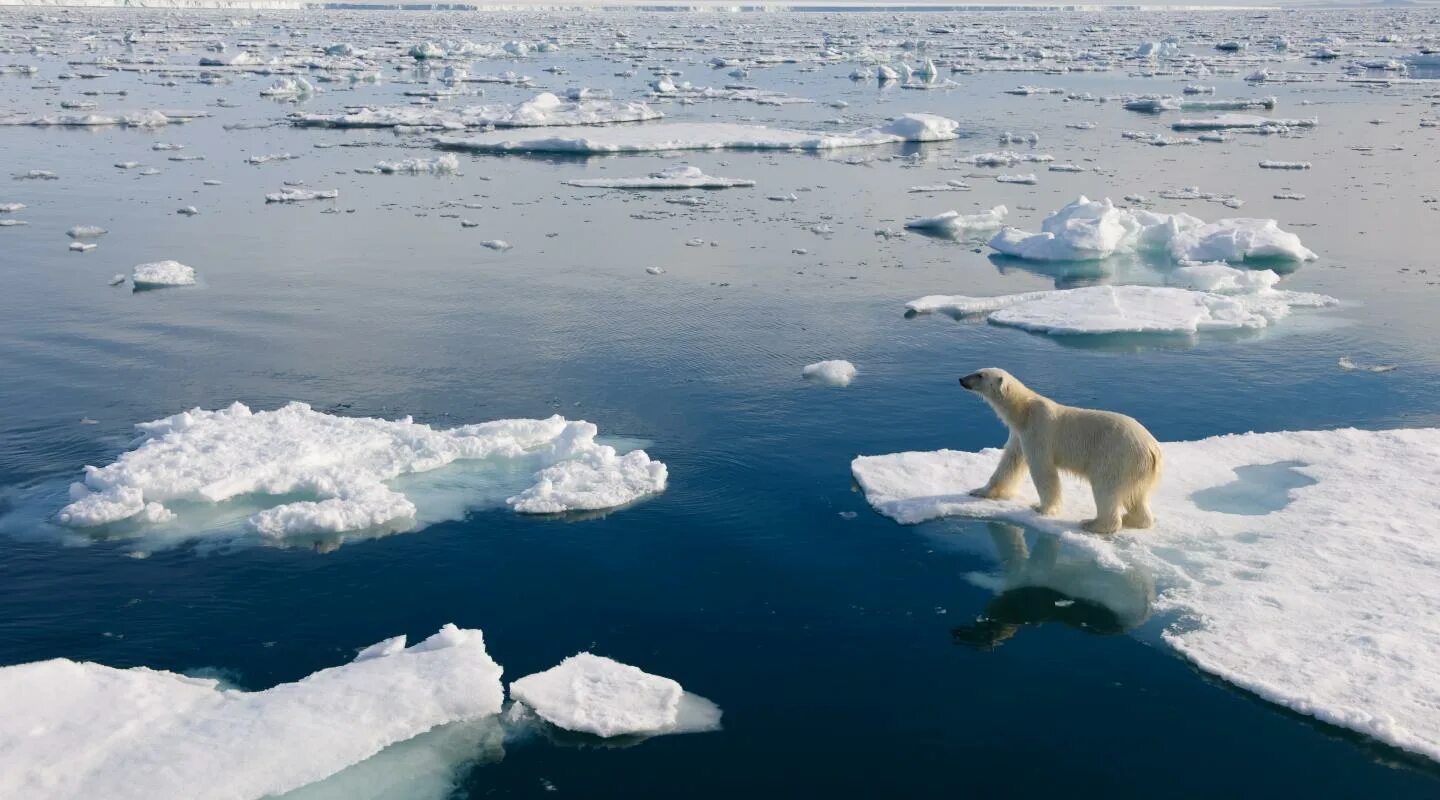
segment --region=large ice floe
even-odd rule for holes
[[[693,166],[679,166],[652,173],[646,177],[575,179],[565,181],[567,185],[585,188],[642,189],[714,189],[755,186],[755,180],[711,176],[704,173],[701,168]]]
[[[487,653],[481,632],[449,626],[410,648],[402,636],[365,649],[350,663],[313,673],[302,680],[253,693],[224,687],[218,681],[145,668],[118,669],[93,663],[56,659],[0,668],[0,796],[15,798],[142,800],[183,797],[198,800],[247,800],[283,793],[321,780],[440,725],[493,717],[502,710],[502,669]]]
[[[663,117],[662,113],[643,102],[596,99],[567,100],[547,92],[517,104],[488,104],[449,109],[439,109],[408,106],[368,108],[333,114],[298,113],[290,116],[291,124],[301,127],[349,128],[388,128],[403,127],[439,130],[459,130],[485,127],[516,128],[593,125],[654,120]]]
[[[1280,278],[1274,271],[1237,269],[1223,264],[1201,264],[1173,269],[1166,277],[1168,286],[1124,285],[1103,285],[985,297],[957,295],[930,295],[907,303],[908,313],[942,313],[957,317],[984,316],[992,323],[1052,335],[1142,333],[1183,334],[1222,330],[1253,330],[1267,327],[1287,317],[1294,308],[1315,308],[1334,305],[1339,301],[1326,295],[1277,289]]]
[[[716,730],[719,726],[720,710],[708,700],[686,692],[678,682],[604,657],[582,652],[545,671],[527,676],[511,683],[511,698],[551,724],[566,730],[605,737],[624,736],[643,736]]]
[[[990,239],[990,247],[1004,254],[1033,261],[1082,261],[1103,259],[1119,254],[1135,253],[1164,256],[1176,262],[1307,261],[1318,257],[1295,234],[1282,230],[1274,219],[1229,218],[1207,223],[1186,213],[1170,214],[1117,207],[1108,199],[1093,201],[1083,196],[1046,217],[1038,234],[1007,227]]]
[[[1014,501],[983,500],[967,493],[985,483],[998,462],[1001,450],[914,452],[856,458],[851,469],[875,510],[906,525],[948,516],[1012,521],[1046,533],[1095,542],[1119,570],[1131,565],[1153,572],[1161,588],[1156,609],[1173,617],[1162,638],[1199,667],[1271,702],[1440,761],[1440,585],[1435,572],[1440,550],[1432,522],[1440,505],[1440,429],[1373,431],[1345,430],[1231,435],[1163,445],[1167,471],[1153,499],[1156,527],[1103,539],[1071,533],[1094,512],[1089,489],[1066,477],[1065,504],[1057,517],[1039,518],[1029,507],[1037,498],[1028,481]]]
[[[412,421],[333,416],[295,401],[276,410],[255,412],[239,403],[214,411],[197,409],[136,426],[141,435],[134,448],[106,467],[86,467],[84,481],[71,485],[71,501],[56,518],[67,527],[86,528],[133,520],[149,525],[170,523],[230,501],[275,502],[250,514],[243,524],[250,531],[268,538],[380,529],[405,530],[428,518],[408,495],[386,484],[402,476],[432,471],[463,461],[501,475],[523,475],[518,493],[489,484],[489,492],[504,491],[497,499],[517,512],[542,514],[615,508],[666,488],[667,468],[638,449],[622,455],[613,447],[598,443],[594,424],[561,418],[505,420],[441,429]],[[430,511],[452,519],[463,514],[469,498],[461,498],[460,507]]]
[[[515,138],[513,133],[500,131],[469,137],[435,137],[433,141],[441,149],[480,152],[547,152],[591,154],[723,149],[821,151],[843,148],[914,142],[944,141],[957,138],[959,122],[932,114],[906,114],[883,124],[846,133],[833,133],[786,129],[731,123],[664,123],[651,125],[597,128],[581,134],[554,134]]]

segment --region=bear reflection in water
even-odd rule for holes
[[[1100,562],[1095,552],[1067,545],[1058,535],[1036,534],[1032,548],[1022,527],[993,521],[988,526],[1001,565],[1000,575],[971,574],[966,577],[973,583],[994,590],[997,594],[974,623],[952,629],[953,642],[982,650],[993,650],[1027,627],[1057,622],[1095,634],[1106,635],[1122,633],[1146,621],[1156,596],[1152,573],[1138,565],[1128,564],[1122,569]]]

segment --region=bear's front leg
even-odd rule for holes
[[[1048,459],[1030,458],[1029,463],[1030,473],[1041,501],[1032,508],[1042,516],[1052,516],[1059,512],[1062,499],[1062,491],[1059,471]]]
[[[983,498],[1000,500],[1011,499],[1016,495],[1019,482],[1026,466],[1026,460],[1018,437],[1012,434],[1008,439],[998,466],[985,486],[971,491],[971,495]]]

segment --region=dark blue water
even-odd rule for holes
[[[974,247],[916,237],[889,243],[870,231],[916,214],[1015,202],[1034,220],[1080,190],[1113,195],[1211,174],[1214,163],[1103,142],[1104,158],[1141,179],[1049,175],[1040,189],[982,186],[967,196],[908,197],[902,189],[955,173],[860,167],[801,155],[703,154],[689,160],[716,174],[767,178],[752,192],[716,194],[697,212],[644,197],[571,192],[558,182],[573,174],[638,175],[673,162],[651,157],[583,162],[475,157],[455,180],[353,175],[349,169],[398,154],[388,133],[367,150],[309,150],[313,140],[369,137],[274,130],[224,132],[204,121],[162,133],[0,130],[7,168],[71,167],[65,181],[3,185],[4,195],[30,203],[28,228],[0,231],[0,511],[13,526],[0,545],[0,665],[57,657],[172,670],[222,669],[244,688],[260,689],[347,661],[356,648],[399,633],[422,637],[447,622],[480,629],[511,680],[588,649],[675,679],[724,708],[723,732],[653,739],[625,749],[523,740],[463,777],[469,796],[699,797],[776,796],[1436,797],[1440,775],[1434,765],[1277,708],[1201,674],[1159,643],[1160,616],[1137,620],[1088,603],[1063,612],[1043,589],[995,595],[965,575],[997,572],[996,528],[954,520],[903,528],[871,512],[849,477],[857,454],[1000,445],[1004,428],[954,378],[981,366],[1002,366],[1060,400],[1133,414],[1164,442],[1246,431],[1435,425],[1440,418],[1434,287],[1401,272],[1433,237],[1412,225],[1419,175],[1396,185],[1322,133],[1306,145],[1337,158],[1318,186],[1352,180],[1380,199],[1413,201],[1389,218],[1314,200],[1289,216],[1321,259],[1289,283],[1351,301],[1260,336],[1080,343],[939,317],[904,320],[903,302],[926,293],[1021,291],[1054,285],[1055,277],[992,261]],[[337,549],[178,546],[131,558],[123,541],[71,547],[12,524],[60,503],[63,482],[125,450],[133,423],[236,400],[270,409],[294,398],[351,415],[416,418],[439,426],[557,412],[639,440],[671,469],[670,490],[630,508],[579,520],[525,518],[501,509]],[[177,258],[201,270],[201,287],[132,295],[103,285],[108,275],[155,258]],[[187,141],[211,158],[147,180],[113,173],[108,164],[159,139]],[[295,177],[342,187],[341,214],[263,206],[260,195]],[[993,99],[998,79],[970,101],[1001,104],[961,142],[924,150],[951,156],[990,149],[992,132],[1037,105]],[[455,224],[440,200],[488,199],[482,232],[517,245],[497,255]],[[799,367],[822,358],[850,358],[862,374],[844,391],[805,386]],[[80,222],[113,229],[93,254],[67,254],[62,230]],[[294,168],[239,165],[242,154],[304,151]],[[1339,355],[1404,365],[1384,376],[1339,371]],[[1272,177],[1248,171],[1206,181],[1232,191]],[[966,96],[926,97],[924,107],[958,116]],[[800,204],[766,203],[764,194],[807,189]],[[248,82],[243,119],[285,113],[253,104]],[[1253,190],[1257,216],[1276,212],[1264,186]],[[838,234],[822,239],[802,227],[829,217]],[[196,220],[173,217],[176,205],[202,205]],[[198,180],[215,174],[227,182],[208,196]],[[1398,154],[1385,167],[1400,176],[1411,162]],[[183,87],[197,106],[214,90]],[[1060,139],[1055,154],[1089,145]],[[685,247],[697,235],[721,247]]]

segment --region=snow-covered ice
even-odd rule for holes
[[[459,172],[460,166],[458,158],[452,154],[447,154],[434,158],[413,158],[396,161],[390,161],[382,160],[375,165],[375,171],[384,174],[424,174],[451,175]]]
[[[843,148],[914,142],[944,141],[957,138],[958,122],[931,114],[906,114],[890,122],[844,134],[774,128],[764,126],[717,122],[711,123],[685,122],[632,127],[601,127],[582,134],[544,135],[515,139],[513,133],[501,131],[469,137],[434,137],[435,145],[443,149],[479,152],[629,153],[680,150],[717,150],[724,149],[820,151]]]
[[[502,669],[487,653],[481,632],[448,626],[410,648],[398,648],[314,673],[301,680],[254,692],[226,688],[217,681],[144,668],[118,669],[93,663],[56,659],[0,668],[0,795],[16,798],[143,800],[178,797],[221,800],[256,800],[313,783],[439,725],[497,715],[503,703]]]
[[[1431,524],[1440,505],[1440,429],[1253,433],[1163,444],[1167,470],[1152,501],[1158,523],[1152,530],[1125,532],[1107,541],[1125,563],[1151,570],[1164,585],[1156,606],[1177,618],[1163,638],[1200,668],[1277,704],[1440,761],[1440,584],[1434,579],[1440,546]],[[1055,534],[1070,532],[1093,513],[1089,489],[1067,477],[1064,509],[1056,518],[1041,518],[1028,508],[1036,499],[1028,480],[1016,501],[982,500],[967,493],[985,483],[999,459],[999,449],[973,453],[942,450],[856,458],[851,467],[868,500],[880,513],[907,524],[948,516],[1009,520]]]
[[[543,719],[560,728],[604,737],[692,732],[718,729],[720,713],[709,701],[686,693],[678,682],[604,657],[583,652],[566,659],[551,669],[515,680],[510,687],[512,699],[532,710]]]
[[[273,411],[253,412],[239,402],[215,411],[197,409],[136,426],[141,436],[135,447],[106,467],[86,467],[84,482],[71,485],[71,503],[58,513],[58,522],[73,527],[92,527],[133,519],[163,523],[203,506],[249,496],[262,500],[299,494],[317,498],[279,501],[249,516],[247,528],[267,538],[415,525],[417,506],[407,495],[386,484],[403,475],[427,472],[461,461],[484,460],[501,468],[534,473],[527,487],[504,502],[522,514],[613,508],[665,489],[667,468],[639,449],[623,454],[594,440],[598,432],[594,424],[555,416],[541,420],[502,420],[439,430],[404,417],[399,420],[335,416],[315,411],[296,401]]]

